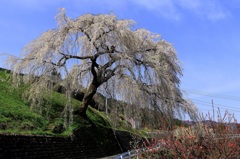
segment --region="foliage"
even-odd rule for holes
[[[162,140],[160,140],[157,142],[152,142],[153,148],[157,143],[161,145],[159,149],[154,151],[153,150],[145,152],[140,156],[146,156],[143,158],[187,158],[185,159],[192,158],[209,158],[214,159],[223,158],[223,159],[227,158],[232,159],[240,157],[240,138],[239,136],[240,132],[236,125],[238,125],[235,120],[233,121],[225,121],[225,116],[217,122],[213,121],[211,117],[207,121],[205,116],[201,121],[192,126],[187,127],[176,127],[175,132],[167,132]]]

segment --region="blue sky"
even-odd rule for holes
[[[67,15],[73,18],[88,13],[98,14],[112,13],[116,14],[119,19],[133,19],[136,23],[136,28],[144,28],[153,32],[161,34],[162,38],[173,44],[174,47],[178,53],[178,56],[182,64],[184,76],[180,79],[182,80],[181,89],[186,92],[186,96],[194,101],[197,106],[204,114],[211,110],[212,113],[211,100],[213,100],[216,110],[219,106],[222,112],[227,108],[230,113],[234,113],[240,122],[240,39],[240,0],[127,0],[45,0],[0,0],[0,53],[8,53],[18,56],[23,48],[27,43],[41,35],[44,32],[55,27],[56,23],[54,18],[58,12],[58,8],[66,8]],[[0,67],[3,67],[4,58],[0,56]]]

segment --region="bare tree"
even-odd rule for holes
[[[128,103],[141,108],[148,107],[152,109],[161,111],[173,116],[178,112],[183,113],[190,113],[192,117],[196,117],[196,110],[195,106],[184,99],[179,87],[180,81],[179,77],[182,76],[182,70],[173,46],[159,37],[161,36],[144,29],[139,29],[133,30],[133,26],[134,22],[130,20],[118,20],[115,15],[108,14],[106,15],[101,14],[97,15],[87,14],[74,19],[67,17],[63,8],[56,17],[58,24],[57,28],[45,32],[38,38],[29,43],[24,49],[21,58],[10,57],[10,62],[14,77],[13,79],[18,83],[20,73],[24,75],[25,82],[32,82],[29,98],[35,98],[43,91],[49,88],[49,79],[53,73],[58,73],[62,80],[61,85],[65,86],[69,92],[78,91],[81,87],[85,87],[86,89],[82,104],[75,113],[85,116],[90,101],[97,91],[106,92],[106,85],[115,98],[123,100]],[[66,93],[69,97],[72,93]]]

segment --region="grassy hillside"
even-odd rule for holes
[[[24,132],[24,133],[30,130],[33,132],[37,131],[38,132],[42,132],[42,130],[46,128],[48,121],[41,116],[41,115],[31,112],[27,103],[22,100],[21,95],[23,90],[19,89],[18,91],[10,89],[10,84],[7,80],[9,79],[9,75],[5,71],[1,69],[0,72],[0,132],[11,133],[15,133]]]
[[[109,128],[118,129],[135,133],[139,134],[143,134],[142,132],[132,129],[126,124],[122,121],[119,120],[120,126],[114,127],[111,126],[111,122],[107,115],[103,112],[100,112],[90,107],[87,112],[88,118],[91,120],[87,121],[78,116],[74,116],[73,124],[68,127],[67,129],[63,129],[64,122],[63,113],[64,108],[66,104],[67,99],[64,95],[57,92],[53,92],[50,98],[44,99],[50,104],[47,116],[46,113],[40,114],[31,111],[29,102],[23,100],[22,95],[24,91],[28,87],[24,86],[17,89],[11,89],[11,84],[8,79],[12,76],[5,70],[0,68],[0,133],[5,134],[30,134],[43,135],[66,136],[70,135],[74,130],[79,129],[88,131],[88,130],[93,124],[97,127],[101,127],[101,132],[103,128]],[[75,108],[79,106],[81,102],[73,98],[71,103]]]

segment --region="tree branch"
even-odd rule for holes
[[[60,52],[58,53],[64,56],[59,60],[58,60],[57,64],[58,66],[65,65],[66,61],[69,59],[81,59],[79,60],[90,59],[94,57],[92,56],[81,56],[71,55],[67,55],[63,53]]]

